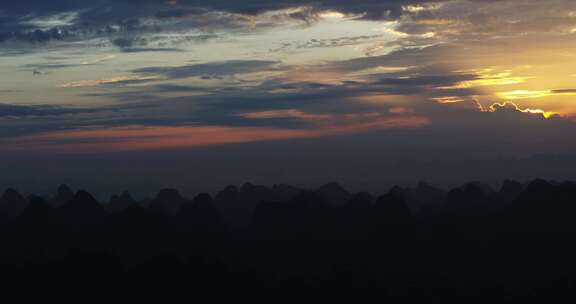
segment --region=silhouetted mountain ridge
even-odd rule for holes
[[[325,299],[339,291],[352,291],[356,300],[359,294],[376,296],[433,294],[445,296],[492,294],[501,296],[532,295],[550,289],[554,294],[571,293],[576,279],[575,249],[571,242],[576,232],[576,183],[535,180],[528,183],[505,181],[497,191],[482,183],[470,182],[446,191],[422,182],[413,187],[394,187],[379,194],[350,192],[337,183],[329,183],[317,188],[307,188],[284,185],[263,186],[247,183],[239,187],[231,185],[216,194],[200,193],[189,199],[175,189],[161,189],[153,199],[135,199],[128,191],[112,196],[109,203],[100,202],[86,190],[71,194],[70,187],[60,186],[53,197],[25,196],[13,189],[6,190],[1,201],[0,233],[3,249],[0,253],[0,278],[6,281],[2,291],[23,294],[31,290],[44,294],[60,290],[75,294],[141,294],[148,295],[185,294],[221,294],[223,290],[236,297],[238,292],[258,293],[267,290],[276,295],[320,291]]]

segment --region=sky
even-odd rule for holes
[[[373,191],[392,184],[409,184],[422,180],[444,185],[470,180],[498,182],[506,178],[526,179],[537,177],[556,179],[576,179],[576,104],[576,2],[569,0],[355,0],[234,1],[230,0],[86,0],[2,0],[0,10],[0,185],[19,185],[24,188],[48,188],[61,182],[113,192],[129,188],[143,192],[160,186],[212,190],[230,183],[243,183],[315,185],[336,180],[356,190]]]

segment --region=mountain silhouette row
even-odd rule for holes
[[[313,291],[326,299],[348,292],[356,298],[362,295],[383,298],[391,296],[437,296],[444,297],[476,295],[499,296],[570,295],[576,287],[576,249],[573,241],[576,236],[576,183],[538,180],[525,183],[506,181],[496,190],[481,182],[470,182],[449,190],[444,190],[422,182],[413,187],[395,187],[378,195],[349,192],[337,183],[330,183],[312,190],[286,185],[265,186],[246,184],[240,187],[229,186],[214,195],[201,193],[189,199],[174,189],[162,189],[153,198],[137,200],[127,191],[102,202],[85,190],[75,191],[62,184],[52,196],[23,195],[14,189],[5,190],[0,200],[0,281],[0,290],[6,294],[26,294],[31,290],[45,294],[64,292],[77,295],[145,295],[224,296],[230,301],[240,294],[260,295],[272,299],[281,295],[303,296]]]
[[[268,221],[272,215],[266,213],[287,213],[298,210],[331,209],[353,213],[363,210],[370,210],[380,215],[382,222],[401,222],[410,218],[479,216],[514,212],[523,213],[533,211],[539,216],[556,212],[558,216],[572,211],[570,202],[576,198],[576,183],[539,180],[523,183],[507,180],[502,185],[500,189],[494,190],[490,185],[477,182],[471,182],[446,191],[423,182],[408,188],[395,187],[383,195],[374,195],[365,192],[351,193],[335,182],[330,183],[315,189],[304,189],[288,185],[276,185],[269,187],[247,183],[240,187],[231,185],[212,196],[207,193],[200,193],[192,199],[186,198],[175,189],[162,189],[152,198],[137,200],[127,191],[113,196],[107,202],[99,202],[88,192],[84,190],[75,192],[66,185],[61,185],[52,196],[44,197],[33,195],[25,197],[14,189],[6,189],[0,199],[0,219],[5,221],[20,217],[25,217],[60,214],[80,218],[85,217],[104,218],[108,215],[143,212],[164,216],[197,216],[221,222],[232,227],[245,227],[257,221]]]

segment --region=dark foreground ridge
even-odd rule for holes
[[[446,192],[423,182],[412,188],[394,188],[379,197],[364,193],[350,193],[334,182],[313,190],[283,185],[269,187],[246,184],[241,187],[230,186],[213,196],[203,193],[189,200],[174,189],[162,189],[154,199],[135,200],[128,191],[112,197],[107,203],[99,202],[87,191],[73,192],[68,186],[60,186],[52,197],[24,196],[14,189],[7,189],[0,200],[0,264],[1,290],[3,294],[38,294],[109,295],[179,295],[195,297],[206,295],[234,298],[241,294],[275,297],[316,293],[326,298],[343,294],[384,297],[403,296],[504,296],[571,295],[576,281],[576,183],[536,180],[526,184],[507,180],[498,191],[475,181]]]

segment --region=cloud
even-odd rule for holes
[[[576,89],[555,89],[550,91],[552,92],[550,93],[557,94],[576,94]]]
[[[121,49],[122,52],[129,53],[154,52],[181,52],[182,50],[177,48],[159,47],[149,47],[149,42],[147,39],[136,37],[119,37],[111,40],[111,44]]]
[[[566,96],[572,96],[576,95],[576,90],[572,90],[568,89],[569,90],[518,90],[502,92],[498,93],[500,97],[506,100],[516,100],[537,98],[541,98],[545,97],[565,95]]]
[[[383,35],[363,35],[359,36],[355,36],[343,37],[327,39],[315,39],[315,38],[305,41],[298,41],[289,43],[287,42],[282,43],[281,47],[271,50],[271,52],[281,52],[285,51],[318,48],[340,47],[345,46],[352,46],[361,43],[373,42],[384,39]]]
[[[318,129],[288,129],[264,127],[191,126],[164,127],[152,126],[129,126],[65,131],[18,137],[15,142],[8,141],[11,150],[16,151],[21,149],[28,150],[32,148],[51,152],[86,153],[118,152],[125,151],[176,150],[214,146],[229,144],[237,144],[264,141],[272,141],[347,135],[368,131],[403,128],[417,128],[427,125],[429,122],[425,117],[409,117],[387,118],[371,122],[352,125],[328,126]]]
[[[0,22],[0,42],[13,39],[35,43],[42,43],[51,41],[100,37],[112,37],[120,35],[150,33],[161,31],[173,31],[185,28],[232,28],[252,23],[253,17],[260,15],[267,19],[266,12],[277,11],[269,21],[264,22],[265,26],[287,18],[308,22],[315,19],[315,15],[331,11],[339,11],[352,14],[357,14],[369,19],[386,19],[397,18],[402,14],[404,5],[431,2],[426,0],[389,0],[385,1],[367,0],[352,2],[341,0],[322,0],[318,1],[302,0],[278,1],[253,0],[240,2],[228,0],[209,1],[205,0],[181,0],[172,4],[167,1],[147,0],[140,1],[128,0],[54,0],[47,4],[38,0],[5,0],[3,4],[3,15]]]
[[[0,118],[25,118],[34,117],[57,116],[71,114],[88,113],[92,113],[103,110],[105,109],[89,108],[75,108],[58,106],[48,105],[24,105],[12,104],[0,103]]]
[[[135,53],[154,52],[182,52],[182,50],[177,48],[137,48],[132,47],[128,48],[122,48],[122,52],[127,53]]]
[[[122,85],[142,83],[153,81],[162,80],[164,78],[156,76],[148,76],[130,75],[128,76],[118,76],[104,79],[94,80],[82,80],[73,82],[65,83],[58,86],[61,88],[74,88],[91,87],[95,87],[105,85]]]
[[[80,66],[83,64],[77,64],[57,63],[38,63],[34,64],[26,64],[22,66],[24,69],[29,70],[51,70],[68,68],[73,67]]]
[[[65,12],[52,15],[39,17],[35,17],[32,15],[27,16],[19,23],[25,26],[32,27],[40,29],[45,29],[49,30],[53,28],[64,27],[70,26],[74,25],[75,21],[78,17],[79,13],[77,12]]]
[[[427,33],[434,33],[439,39],[449,39],[453,41],[479,41],[496,37],[505,38],[518,37],[532,34],[545,33],[557,35],[569,32],[576,24],[576,17],[567,13],[576,9],[576,5],[573,1],[561,0],[548,1],[545,6],[541,1],[531,0],[522,1],[506,0],[500,1],[447,1],[431,10],[407,12],[396,30],[404,33],[413,35]]]
[[[537,115],[547,119],[550,118],[557,117],[557,114],[552,112],[547,112],[543,110],[539,109],[534,109],[528,108],[524,109],[520,108],[517,104],[510,102],[505,102],[503,103],[496,103],[491,106],[486,110],[491,112],[508,111],[526,113],[533,114]]]
[[[96,170],[117,170],[117,166],[95,166],[84,154],[104,152],[130,152],[117,159],[114,153],[99,154],[101,162],[120,159],[153,172],[167,169],[155,161],[162,159],[176,163],[170,171],[202,175],[209,171],[226,178],[238,174],[261,176],[253,172],[271,170],[268,181],[281,176],[278,172],[313,178],[348,176],[353,181],[430,177],[453,177],[475,179],[477,171],[493,177],[500,167],[513,174],[531,176],[530,156],[539,153],[576,153],[572,80],[574,37],[576,2],[565,0],[538,1],[534,0],[369,1],[267,1],[259,0],[237,1],[140,1],[17,1],[4,0],[0,14],[0,55],[19,79],[10,79],[12,71],[6,72],[10,98],[20,98],[19,102],[37,102],[40,98],[87,107],[5,104],[0,106],[0,136],[4,148],[0,152],[11,160],[43,157],[49,161],[32,163],[48,167],[60,152],[66,152],[60,167],[74,170],[71,159],[94,166]],[[58,70],[59,74],[32,78],[27,69]],[[111,53],[118,57],[108,64],[96,64]],[[523,158],[523,171],[506,161]],[[341,26],[342,30],[326,30],[325,24]],[[171,150],[183,150],[175,162]],[[549,172],[566,167],[556,162]],[[85,69],[71,69],[79,64],[91,65]]]
[[[227,76],[231,76],[239,74],[244,74],[267,71],[277,71],[281,69],[276,66],[280,64],[280,61],[259,60],[233,60],[229,61],[205,63],[201,64],[195,64],[183,66],[169,67],[150,67],[133,70],[133,73],[155,75],[161,75],[170,79],[177,79],[193,77],[216,78]]]

